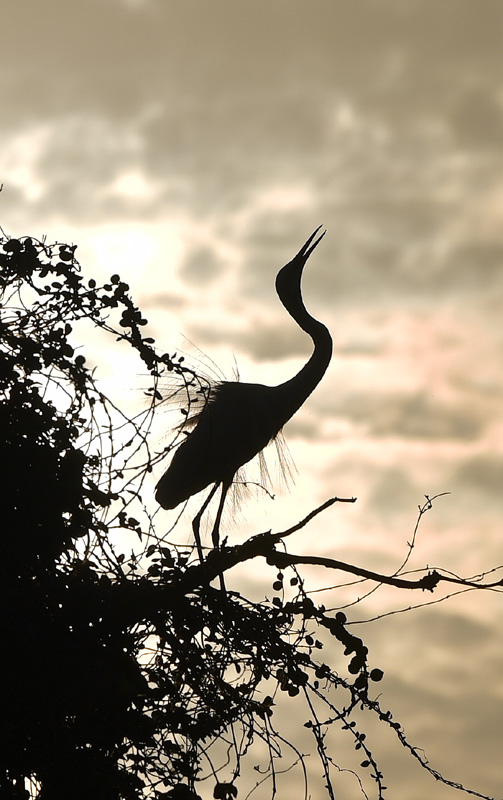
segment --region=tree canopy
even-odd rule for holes
[[[239,545],[225,544],[200,563],[192,547],[173,543],[155,516],[149,479],[153,468],[185,435],[180,426],[167,447],[155,452],[150,435],[154,418],[169,393],[176,393],[186,414],[194,393],[204,396],[204,379],[177,355],[159,352],[152,338],[143,335],[146,320],[117,273],[102,285],[83,277],[73,246],[25,238],[1,240],[0,265],[1,315],[0,319],[1,509],[3,549],[0,565],[0,628],[4,651],[0,669],[0,795],[7,800],[73,798],[196,800],[200,793],[227,800],[240,796],[243,774],[260,797],[276,795],[282,771],[297,768],[308,786],[305,759],[276,720],[276,708],[283,702],[294,710],[302,699],[306,730],[311,734],[318,757],[320,779],[328,798],[335,798],[333,778],[338,759],[327,744],[330,728],[339,726],[360,754],[358,778],[364,796],[386,798],[386,785],[360,714],[362,709],[377,718],[434,778],[463,789],[434,770],[423,755],[410,744],[400,723],[376,699],[383,669],[373,664],[365,643],[351,632],[345,613],[329,611],[306,591],[301,571],[304,564],[342,571],[378,584],[385,582],[407,591],[434,591],[443,580],[478,587],[494,585],[427,570],[418,578],[408,578],[403,569],[390,577],[332,559],[289,553],[288,537],[336,502],[353,502],[353,498],[332,498],[294,526],[279,532],[260,532]],[[114,346],[132,349],[149,381],[146,407],[132,416],[105,395],[84,354],[85,326],[99,329]],[[271,569],[270,596],[257,601],[235,590],[223,591],[214,584],[217,576],[254,559],[264,559]],[[336,664],[324,657],[329,641],[339,652]],[[126,555],[121,540],[135,543]],[[428,498],[419,516],[431,506]]]

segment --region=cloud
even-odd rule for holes
[[[430,303],[432,293],[470,291],[484,297],[488,290],[480,276],[494,284],[498,279],[497,254],[488,265],[494,235],[481,242],[471,264],[460,265],[462,244],[448,236],[460,205],[470,199],[478,175],[457,158],[461,148],[483,149],[499,137],[498,68],[486,55],[500,50],[494,31],[502,14],[500,5],[487,1],[483,15],[468,2],[385,3],[341,6],[317,0],[309,8],[284,2],[248,11],[218,0],[210,8],[147,4],[132,10],[115,2],[102,4],[91,1],[83,12],[56,2],[50,15],[31,2],[21,4],[33,23],[24,29],[24,52],[7,37],[3,56],[8,73],[21,81],[4,105],[1,176],[10,205],[35,220],[51,214],[76,220],[149,219],[189,215],[208,224],[241,248],[247,259],[239,267],[238,285],[247,297],[265,297],[263,280],[288,256],[283,243],[299,240],[321,221],[330,231],[308,277],[315,298],[327,302],[395,302],[409,294]],[[201,252],[187,255],[187,280],[206,275]],[[494,153],[487,152],[487,189],[495,179]],[[11,26],[16,27],[18,12],[11,11]],[[473,63],[478,63],[479,78],[473,79]],[[211,272],[221,274],[215,259]]]
[[[452,480],[458,491],[465,499],[469,498],[473,501],[478,498],[478,506],[482,500],[487,504],[494,503],[501,508],[501,494],[503,483],[503,454],[498,452],[477,454],[465,460],[453,470]]]
[[[224,270],[224,266],[215,252],[214,248],[204,244],[192,248],[183,261],[179,269],[181,278],[186,281],[189,285],[194,285],[199,288],[215,282],[221,277]]]
[[[23,193],[23,198],[33,216],[57,214],[80,220],[98,220],[119,218],[131,214],[133,201],[137,200],[134,211],[137,215],[147,203],[151,216],[153,199],[146,177],[137,169],[139,144],[135,132],[134,125],[120,126],[104,117],[75,115],[44,122],[32,127],[28,126],[15,136],[3,135],[2,142],[1,170],[7,194],[13,186]],[[136,174],[136,191],[130,180],[127,192],[127,180]],[[142,186],[138,193],[139,181]]]
[[[408,397],[399,397],[389,398],[389,406],[381,402],[381,415],[380,419],[373,418],[372,427],[374,435],[381,436],[392,434],[401,438],[411,438],[420,440],[451,439],[466,441],[476,439],[483,430],[483,420],[478,417],[469,406],[463,407],[459,404],[448,405],[434,401],[426,392],[420,392]]]
[[[402,393],[398,392],[388,393],[377,392],[357,393],[334,399],[333,409],[335,414],[343,415],[357,425],[364,424],[368,436],[380,438],[412,439],[419,441],[442,441],[455,440],[464,442],[474,441],[482,434],[486,421],[482,415],[470,405],[457,402],[449,404],[432,397],[425,391]]]
[[[435,285],[439,290],[445,292],[450,286],[457,292],[463,291],[475,295],[484,295],[490,287],[490,294],[494,296],[494,292],[501,296],[503,292],[503,236],[499,241],[498,238],[478,239],[474,237],[457,243],[453,248],[435,281]]]
[[[461,144],[467,147],[472,147],[501,150],[503,143],[503,106],[498,92],[492,90],[485,85],[478,85],[465,89],[453,104],[450,116],[450,121],[453,132]]]
[[[208,320],[204,325],[193,322],[188,333],[190,337],[196,341],[204,341],[211,345],[223,344],[233,350],[244,351],[255,361],[278,361],[293,357],[297,357],[301,360],[307,361],[312,351],[309,341],[302,332],[292,332],[279,322],[273,324],[262,319],[256,318],[250,323],[247,319],[246,330],[239,326],[240,320],[236,316],[235,324],[229,323],[229,319],[222,321],[214,320],[212,325]]]

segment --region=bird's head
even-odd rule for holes
[[[318,237],[318,234],[322,226],[320,225],[312,234],[292,260],[288,263],[278,272],[275,284],[277,293],[281,301],[289,311],[293,303],[294,304],[302,303],[300,287],[302,272],[309,257],[324,236],[327,231],[323,231]]]

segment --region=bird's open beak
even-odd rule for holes
[[[315,238],[322,227],[321,224],[313,233],[305,243],[296,256],[294,260],[299,259],[305,263],[311,254],[325,235],[326,234],[326,230],[321,233],[315,241]]]

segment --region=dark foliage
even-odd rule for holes
[[[189,548],[173,546],[157,533],[140,495],[153,464],[163,456],[150,451],[148,434],[156,407],[162,398],[158,382],[168,371],[186,393],[199,379],[179,358],[155,352],[153,340],[141,334],[146,321],[129,296],[128,287],[116,274],[104,286],[83,279],[71,245],[48,245],[25,238],[5,241],[0,254],[0,381],[2,558],[0,564],[0,639],[4,648],[0,666],[0,797],[11,800],[32,796],[39,800],[103,798],[107,800],[166,797],[176,800],[198,800],[198,781],[211,774],[213,797],[232,800],[237,794],[243,761],[257,740],[265,749],[269,766],[256,782],[271,781],[272,793],[283,737],[275,730],[273,710],[280,694],[290,702],[301,694],[312,715],[306,726],[314,736],[327,796],[334,797],[330,772],[333,759],[326,746],[326,731],[334,724],[346,731],[362,754],[361,768],[381,799],[384,795],[383,779],[365,737],[352,717],[355,709],[364,708],[377,715],[412,752],[399,725],[371,697],[369,686],[383,677],[380,669],[368,669],[365,643],[349,632],[344,613],[330,614],[306,595],[296,566],[277,545],[287,534],[261,534],[238,546],[221,548],[200,565]],[[134,350],[151,379],[149,408],[134,418],[121,411],[100,390],[93,373],[72,342],[86,340],[76,329],[87,323]],[[261,556],[276,566],[272,601],[253,602],[235,591],[226,594],[212,585],[213,578],[237,564]],[[337,672],[320,659],[323,634],[341,647]],[[210,748],[219,742],[228,755],[222,770],[213,769]],[[122,533],[138,542],[133,555],[126,557],[117,543]]]

